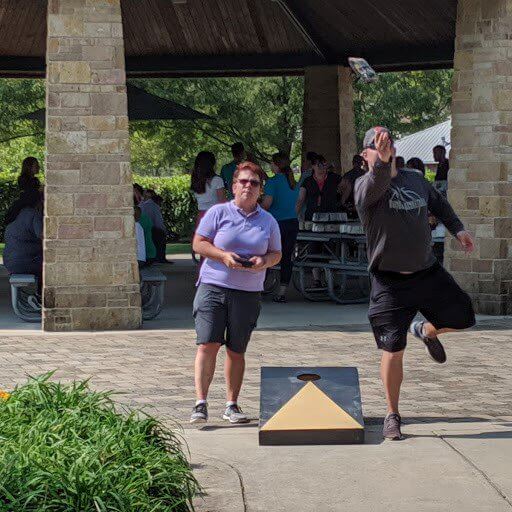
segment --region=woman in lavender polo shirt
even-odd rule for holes
[[[227,402],[223,418],[233,423],[246,423],[248,419],[238,406],[237,401],[244,374],[246,348],[260,312],[260,297],[265,277],[265,270],[277,264],[281,258],[281,243],[279,227],[275,219],[258,205],[257,201],[263,189],[264,173],[258,165],[250,162],[241,162],[233,176],[233,201],[216,205],[209,209],[198,226],[193,242],[193,250],[205,259],[200,271],[193,310],[197,336],[197,352],[195,362],[195,384],[197,400],[191,416],[191,423],[207,422],[207,394],[214,374],[217,354],[222,345],[226,345],[225,373],[227,390]]]

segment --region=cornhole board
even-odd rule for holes
[[[261,378],[259,438],[259,445],[347,444],[358,444],[364,442],[364,428],[358,372],[356,367],[261,367]]]

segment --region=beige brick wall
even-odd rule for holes
[[[138,328],[141,324],[140,298],[135,246],[124,58],[120,0],[48,0],[47,71],[46,186],[44,261],[44,288],[43,329],[50,331],[125,329]]]
[[[344,173],[351,168],[352,157],[356,151],[355,126],[354,121],[352,77],[349,68],[338,66],[314,66],[306,69],[305,74],[303,131],[303,152],[312,151],[322,154],[337,167],[341,166]]]
[[[492,314],[511,314],[512,252],[512,7],[512,0],[458,0],[458,11],[452,113],[453,120],[452,137],[451,170],[449,176],[449,199],[467,227],[476,237],[476,252],[471,256],[464,255],[452,239],[446,253],[447,265],[461,285],[472,295],[478,312]]]

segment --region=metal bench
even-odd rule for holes
[[[9,279],[11,290],[11,296],[12,306],[15,313],[19,318],[27,322],[41,322],[41,305],[37,296],[37,280],[35,275],[29,274],[12,274]],[[148,267],[140,270],[140,281],[142,312],[142,316],[143,320],[149,320],[155,318],[161,311],[164,301],[164,296],[166,276],[158,270]]]
[[[41,305],[37,296],[37,280],[35,275],[29,274],[12,274],[9,279],[11,290],[11,300],[13,309],[16,315],[21,319],[27,322],[41,322]]]
[[[150,320],[156,317],[161,311],[164,301],[165,283],[167,279],[165,275],[159,270],[149,267],[140,268],[140,287],[141,293],[142,315],[143,320]]]

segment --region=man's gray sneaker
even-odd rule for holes
[[[223,415],[223,420],[229,420],[230,423],[235,424],[247,423],[250,421],[248,417],[243,412],[240,407],[236,404],[228,406],[227,407]]]
[[[437,337],[431,338],[426,337],[423,333],[423,329],[424,321],[416,321],[411,324],[409,331],[416,337],[424,342],[426,351],[429,356],[436,362],[441,364],[446,362],[447,358],[446,353],[443,346],[440,341]]]
[[[190,423],[193,424],[202,423],[206,423],[208,419],[207,403],[200,403],[195,405],[190,419]]]
[[[383,431],[383,437],[388,440],[399,440],[403,439],[401,432],[401,418],[399,414],[395,413],[390,413],[384,418]]]

